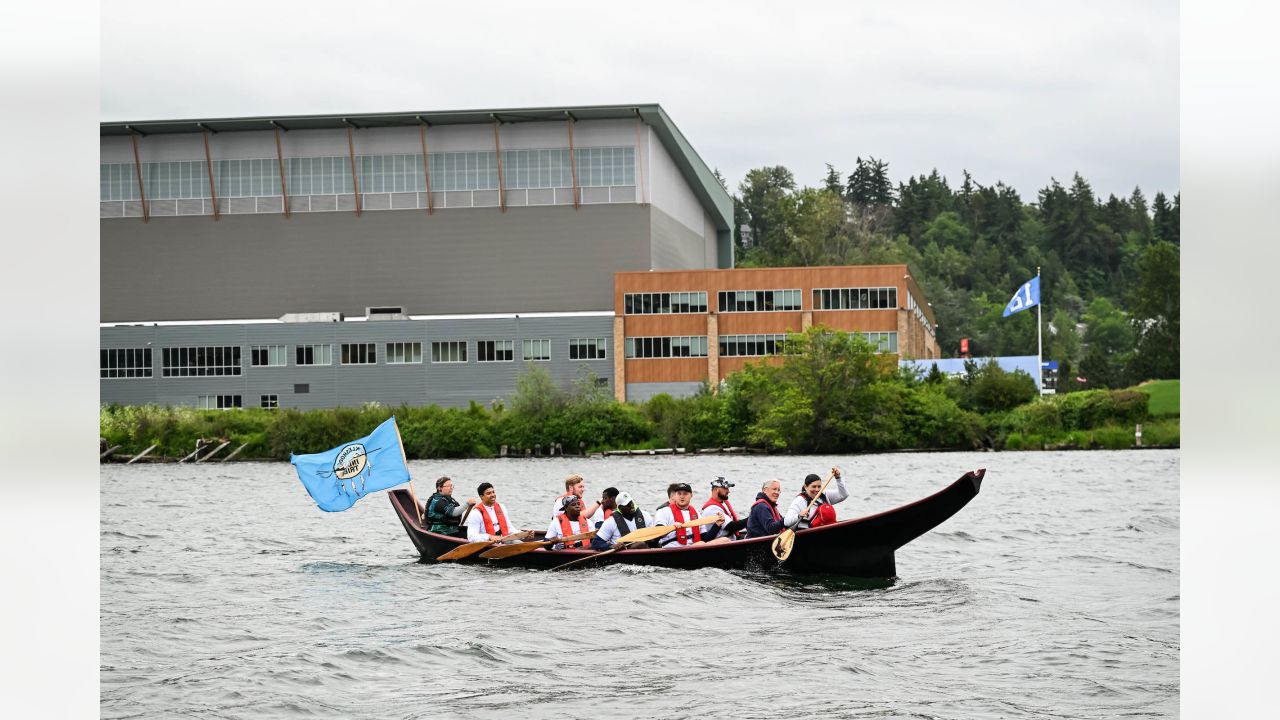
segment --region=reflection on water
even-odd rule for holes
[[[546,510],[570,471],[586,476],[589,496],[612,484],[652,508],[670,481],[690,482],[701,500],[717,474],[738,483],[731,498],[742,513],[764,479],[781,477],[785,500],[806,473],[839,464],[850,479],[851,498],[838,507],[841,519],[877,512],[930,495],[972,468],[987,467],[982,493],[952,519],[897,551],[898,578],[878,580],[710,568],[696,571],[608,565],[564,573],[421,562],[385,497],[374,495],[343,514],[317,510],[287,464],[103,466],[101,476],[101,692],[103,717],[522,717],[625,716],[774,718],[783,714],[940,718],[1175,716],[1178,696],[1178,455],[1176,451],[901,454],[846,457],[732,456],[412,462],[419,497],[443,473],[455,478],[463,499],[482,481],[493,482],[519,528],[546,529]],[[236,487],[236,503],[223,496],[226,486]]]

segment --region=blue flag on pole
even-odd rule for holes
[[[1040,276],[1037,275],[1018,289],[1004,310],[1002,317],[1007,317],[1015,313],[1034,307],[1040,303]]]
[[[398,485],[410,480],[395,418],[391,417],[368,435],[323,453],[291,456],[290,461],[294,466],[303,485],[322,510],[329,512],[346,510],[366,494]]]

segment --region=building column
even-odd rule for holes
[[[620,403],[626,401],[625,350],[625,324],[623,316],[615,316],[613,338],[614,376],[614,383],[615,399]]]
[[[708,362],[708,383],[713,393],[718,392],[719,382],[719,350],[718,315],[714,313],[708,313],[707,318]]]
[[[899,308],[896,313],[898,341],[898,354],[901,359],[914,359],[920,357],[920,350],[916,346],[916,331],[918,324],[909,310]]]
[[[813,326],[813,311],[804,311],[801,318],[802,322],[801,333]]]

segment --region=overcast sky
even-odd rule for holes
[[[1065,184],[1079,171],[1100,195],[1127,195],[1139,184],[1149,198],[1179,189],[1178,128],[1179,35],[1177,2],[906,2],[886,3],[682,2],[612,3],[571,1],[510,3],[282,2],[224,0],[211,4],[138,1],[102,5],[101,116],[102,121],[643,103],[660,102],[709,166],[720,169],[734,190],[748,169],[781,163],[792,170],[800,184],[819,185],[828,161],[847,176],[857,156],[885,159],[895,182],[937,168],[956,186],[965,168],[983,185],[1003,179],[1030,201],[1052,176]]]

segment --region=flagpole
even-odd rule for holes
[[[1038,282],[1040,292],[1037,301],[1037,391],[1042,398],[1044,393],[1043,384],[1042,335],[1042,310],[1043,288],[1042,284]],[[1039,281],[1041,273],[1039,265],[1037,268],[1037,278]]]
[[[408,483],[411,496],[420,524],[425,522],[424,514],[417,501],[412,479],[410,479]],[[393,424],[396,430],[397,438],[406,470],[407,470],[407,455],[403,445],[403,441],[398,426],[398,422],[392,415]]]

